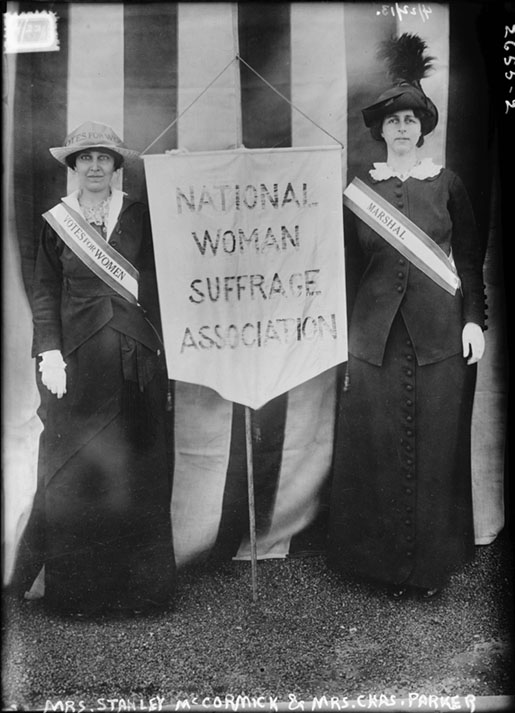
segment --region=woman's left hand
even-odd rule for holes
[[[480,326],[472,322],[465,323],[462,333],[463,354],[464,358],[470,357],[466,360],[468,365],[478,362],[483,356],[485,348],[485,341],[483,331]]]

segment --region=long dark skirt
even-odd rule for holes
[[[146,609],[168,603],[174,588],[175,568],[170,519],[171,470],[167,455],[165,407],[166,379],[162,358],[130,340],[107,325],[67,358],[67,393],[62,400],[50,395],[47,404],[40,450],[40,481],[32,520],[28,526],[23,550],[31,549],[29,539],[38,533],[44,537],[43,559],[45,567],[45,603],[62,612],[80,610],[90,613],[107,610]],[[137,373],[137,360],[140,372],[149,380],[141,391],[137,383],[126,379],[128,370]]]
[[[443,586],[451,573],[472,557],[474,552],[471,482],[470,427],[476,374],[476,366],[468,366],[461,354],[434,364],[418,367],[412,345],[401,317],[396,317],[388,343],[383,364],[378,367],[353,357],[349,358],[349,390],[343,393],[337,433],[329,534],[329,565],[344,572],[392,584],[431,588]]]

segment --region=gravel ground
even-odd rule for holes
[[[151,709],[151,699],[160,696],[165,706],[175,707],[177,701],[242,695],[274,697],[280,701],[307,700],[322,696],[355,699],[361,695],[407,696],[411,692],[440,695],[508,696],[514,693],[512,637],[513,621],[512,542],[503,534],[492,545],[479,547],[475,561],[454,577],[446,590],[430,602],[413,599],[394,601],[383,591],[362,583],[346,581],[326,568],[323,556],[258,562],[258,602],[252,603],[250,562],[211,563],[182,570],[174,609],[148,617],[128,619],[69,620],[46,612],[40,602],[18,602],[9,594],[4,595],[3,620],[3,709],[80,711],[82,706],[95,710],[106,710]]]

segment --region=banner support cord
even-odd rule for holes
[[[339,144],[343,149],[344,147],[343,143],[312,119],[304,112],[295,105],[260,74],[238,54],[236,58],[258,77],[258,78],[281,98],[311,123]]]
[[[242,128],[242,115],[241,92],[240,65],[236,60],[239,58],[239,46],[238,23],[238,9],[237,4],[232,4],[232,17],[233,39],[235,54],[234,76],[235,96],[235,109],[236,131],[236,146],[239,147],[243,145]]]
[[[238,58],[234,57],[215,77],[193,100],[153,141],[142,151],[140,155],[144,154],[178,122],[187,112],[217,80]]]
[[[329,132],[312,119],[294,104],[261,75],[238,54],[236,55],[195,98],[139,155],[143,155],[177,123],[201,97],[233,63],[240,62],[244,65],[251,71],[265,84],[281,98],[311,123],[336,142],[344,149],[344,144]],[[240,105],[237,115],[237,125],[236,129],[239,140],[236,145],[241,146],[242,137],[241,122],[241,100]],[[239,78],[239,67],[236,68],[237,75],[236,79],[237,95],[238,100],[241,96],[241,90]]]

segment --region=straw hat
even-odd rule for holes
[[[96,148],[104,148],[116,153],[125,159],[134,159],[140,157],[137,151],[127,148],[123,142],[110,126],[97,122],[87,121],[79,126],[68,135],[65,140],[64,146],[50,148],[49,150],[53,157],[62,164],[67,165],[66,158],[71,155],[84,150]]]

